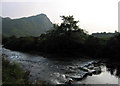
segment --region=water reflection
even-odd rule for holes
[[[113,75],[119,78],[120,78],[120,63],[119,62],[115,62],[111,63],[108,62],[104,65],[106,65],[107,71],[109,71],[111,75]]]
[[[92,76],[88,76],[84,79],[80,81],[74,83],[77,84],[118,84],[118,76],[115,75],[120,73],[118,72],[117,68],[120,69],[118,68],[119,66],[118,64],[116,67],[116,65],[105,63],[100,63],[101,65],[100,66],[102,70],[102,72],[98,74],[93,74]]]

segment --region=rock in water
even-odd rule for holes
[[[66,82],[64,83],[67,84],[72,84],[73,83],[73,79],[72,78],[68,78]]]

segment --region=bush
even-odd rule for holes
[[[27,86],[26,85],[31,83],[28,81],[29,77],[29,72],[28,71],[26,72],[21,68],[20,68],[19,64],[15,63],[16,62],[10,63],[10,61],[6,60],[4,57],[4,55],[2,55],[2,84],[3,82],[2,86],[12,85],[10,86],[22,84],[23,86]]]

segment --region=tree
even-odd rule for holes
[[[62,18],[63,22],[61,23],[60,28],[64,30],[64,31],[68,31],[77,30],[80,28],[77,26],[77,23],[80,21],[75,21],[73,17],[74,16],[69,16],[71,15],[67,16],[59,16]]]

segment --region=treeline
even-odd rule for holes
[[[75,21],[73,17],[74,16],[61,16],[63,22],[59,25],[54,24],[54,28],[53,29],[49,31],[44,34],[42,34],[38,37],[23,37],[17,38],[14,36],[8,38],[3,36],[3,43],[4,47],[13,50],[15,50],[29,52],[41,52],[53,54],[63,55],[76,56],[80,57],[81,56],[99,57],[106,57],[110,58],[113,56],[117,58],[120,56],[118,52],[120,51],[120,34],[117,35],[111,38],[104,39],[95,37],[91,35],[88,35],[86,31],[80,28],[79,27],[77,24],[79,21]]]
[[[120,33],[116,31],[113,33],[107,32],[109,33],[104,32],[98,33],[99,32],[95,33],[93,33],[91,34],[95,37],[104,38],[109,38],[114,36]]]

